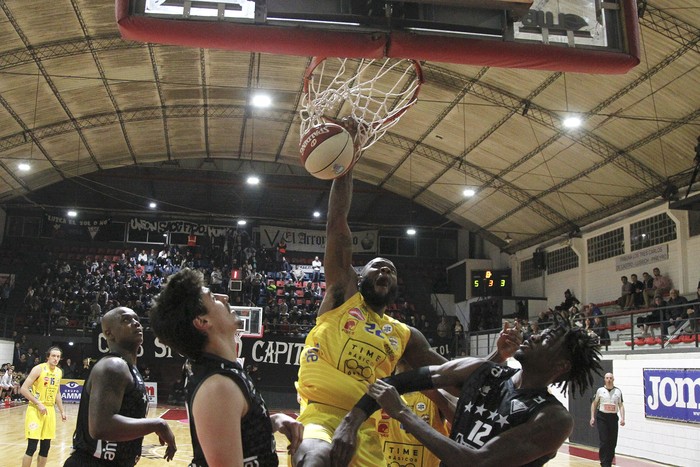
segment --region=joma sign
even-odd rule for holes
[[[689,423],[700,423],[700,369],[643,369],[644,381],[645,413],[646,417],[678,421]]]

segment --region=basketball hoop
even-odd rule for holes
[[[300,113],[302,121],[300,134],[302,139],[312,127],[328,122],[355,127],[356,158],[385,134],[416,101],[423,80],[422,69],[417,61],[408,59],[358,60],[339,58],[314,57],[304,76],[304,95],[302,100]]]

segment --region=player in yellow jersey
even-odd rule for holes
[[[22,386],[20,392],[29,402],[25,418],[25,435],[28,441],[28,446],[22,461],[22,467],[29,467],[38,444],[40,444],[37,462],[38,467],[45,467],[51,441],[55,435],[56,424],[55,405],[59,410],[63,422],[66,418],[60,394],[60,382],[62,378],[62,371],[58,366],[63,352],[57,347],[50,347],[46,352],[47,362],[34,366]]]
[[[304,439],[293,458],[294,465],[302,467],[336,465],[346,465],[376,467],[385,463],[377,430],[376,417],[367,420],[367,413],[352,406],[366,391],[368,386],[378,379],[389,377],[399,359],[403,358],[414,368],[446,361],[432,349],[422,333],[384,314],[386,307],[394,302],[397,294],[397,269],[389,259],[375,258],[365,265],[359,277],[352,266],[352,236],[348,222],[348,218],[352,197],[353,178],[350,170],[347,174],[334,180],[330,191],[326,230],[325,272],[326,292],[319,309],[316,324],[307,337],[300,361],[298,392],[307,405],[299,419],[305,426]]]
[[[404,426],[397,420],[388,415],[387,411],[381,410],[381,419],[378,423],[378,432],[382,442],[382,447],[387,467],[405,467],[409,465],[417,467],[439,467],[440,459],[436,456],[411,434],[405,430]],[[445,436],[449,436],[449,430],[447,419],[451,419],[454,414],[454,407],[450,405],[451,401],[447,400],[434,389],[432,397],[435,401],[422,392],[413,392],[405,394],[402,398],[406,406],[434,429]],[[402,359],[397,366],[396,372],[399,373],[410,369]]]

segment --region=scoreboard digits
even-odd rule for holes
[[[511,269],[496,270],[488,269],[486,270],[473,270],[471,273],[471,297],[482,296],[512,296]]]

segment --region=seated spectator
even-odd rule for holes
[[[4,399],[5,397],[10,396],[12,400],[19,397],[20,386],[18,382],[15,378],[14,371],[14,367],[9,364],[3,366],[2,376],[0,378],[0,399]]]
[[[549,327],[552,323],[553,322],[552,317],[552,311],[551,309],[546,311],[541,311],[538,315],[537,323],[539,328],[541,329],[545,329]]]
[[[296,282],[301,282],[304,278],[305,275],[303,271],[300,266],[300,265],[297,264],[294,268],[292,272],[293,277]]]
[[[659,325],[663,320],[663,309],[666,305],[665,301],[659,296],[654,297],[654,301],[651,307],[652,311],[648,315],[637,317],[637,326],[641,328],[643,337],[647,337],[650,325]]]
[[[639,280],[637,274],[630,274],[630,283],[632,284],[633,304],[633,308],[641,308],[645,304],[644,295],[645,287],[643,282]]]
[[[599,339],[600,345],[607,346],[611,344],[610,335],[608,330],[603,321],[603,316],[599,315],[593,318],[593,322],[590,327],[591,331],[597,335]]]
[[[617,300],[617,304],[623,310],[631,310],[632,308],[634,298],[633,291],[633,284],[629,282],[627,276],[621,276],[621,296]]]
[[[654,268],[653,271],[654,278],[653,280],[654,292],[654,296],[659,296],[663,297],[669,293],[672,287],[672,283],[670,279],[666,276],[662,276],[660,272],[659,268]]]
[[[667,305],[671,307],[666,312],[667,319],[663,323],[663,335],[667,337],[670,326],[674,326],[675,330],[678,330],[687,319],[686,309],[687,299],[684,297],[679,295],[679,291],[676,289],[671,289],[669,293],[670,297]]]

